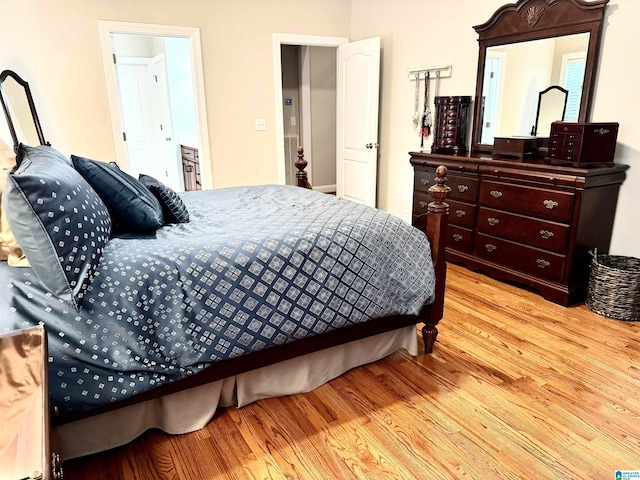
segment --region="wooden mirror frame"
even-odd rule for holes
[[[13,78],[19,85],[23,87],[24,91],[29,107],[40,145],[50,145],[45,139],[42,130],[35,106],[28,82],[24,81],[18,74],[11,70],[5,70],[0,73],[0,100],[14,144],[14,152],[17,153],[20,142],[18,138],[15,126],[10,112],[9,105],[2,86],[4,82],[7,78]]]
[[[605,8],[609,0],[520,0],[516,3],[504,5],[498,9],[486,23],[473,27],[478,34],[479,51],[471,149],[472,155],[487,153],[491,153],[493,145],[479,143],[479,138],[482,107],[482,92],[487,48],[502,45],[582,33],[590,33],[589,38],[578,122],[584,122],[589,120],[599,52],[602,26]]]

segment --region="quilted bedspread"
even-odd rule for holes
[[[0,332],[42,323],[47,327],[49,343],[49,383],[52,404],[65,413],[85,410],[135,394],[194,373],[215,362],[385,315],[417,313],[433,294],[435,280],[428,241],[425,234],[390,214],[325,194],[288,186],[255,186],[182,193],[191,218],[189,223],[165,226],[150,236],[127,234],[110,240],[80,311],[47,292],[30,268],[12,268],[0,261]]]

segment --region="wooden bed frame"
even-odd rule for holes
[[[404,327],[423,323],[422,332],[426,353],[431,353],[438,333],[436,327],[443,315],[443,309],[446,275],[445,248],[449,208],[445,201],[451,189],[446,185],[446,167],[440,165],[436,172],[435,184],[428,190],[433,200],[429,205],[427,213],[417,220],[415,224],[424,229],[430,241],[435,270],[436,282],[434,302],[424,307],[418,315],[394,315],[371,320],[361,324],[353,325],[234,358],[219,361],[198,373],[136,395],[128,399],[112,403],[83,412],[60,415],[53,420],[58,425],[97,415],[109,411],[230,377],[238,374],[294,358],[299,356]],[[14,142],[16,150],[19,143],[2,89],[2,81],[10,77],[24,87],[41,145],[49,145],[44,137],[27,82],[11,71],[5,71],[0,74],[0,97]],[[297,185],[304,188],[311,188],[305,169],[307,165],[301,146],[294,166],[298,169],[296,173]]]

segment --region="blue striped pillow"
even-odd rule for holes
[[[163,226],[164,222],[161,206],[157,199],[136,179],[119,168],[114,162],[108,163],[93,160],[71,154],[71,159],[75,168],[87,181],[100,196],[107,207],[118,230],[125,232],[140,231],[153,231]]]
[[[189,221],[189,214],[182,200],[176,192],[156,179],[148,175],[140,174],[139,177],[140,182],[144,185],[151,191],[161,204],[165,223],[184,223]]]

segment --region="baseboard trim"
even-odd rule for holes
[[[313,190],[315,190],[324,193],[335,193],[336,191],[336,184],[332,184],[334,185],[323,185],[319,186],[313,185]]]

